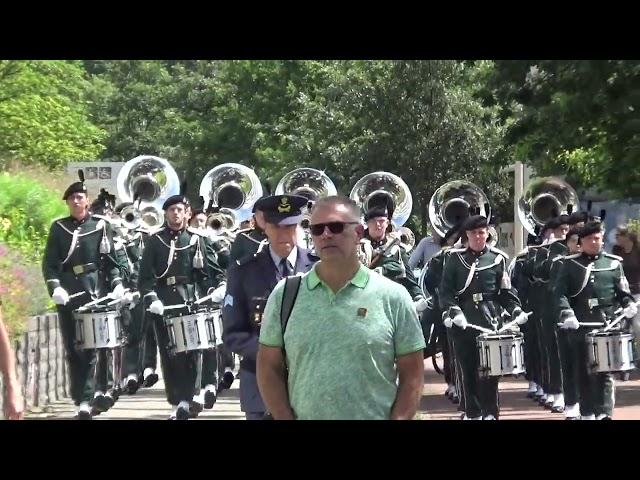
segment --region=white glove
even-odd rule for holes
[[[565,329],[569,329],[576,330],[579,328],[579,323],[573,312],[571,310],[571,314],[567,317],[565,319],[561,328]]]
[[[124,306],[134,303],[134,294],[131,292],[127,292],[122,296],[121,303]]]
[[[52,297],[53,301],[58,305],[66,305],[69,301],[69,295],[67,291],[63,288],[61,287],[56,287],[53,292]]]
[[[634,318],[637,314],[638,313],[638,309],[635,303],[631,303],[626,307],[624,308],[623,313],[624,314],[626,318],[630,319]]]
[[[515,312],[513,313],[515,314],[514,321],[516,321],[517,325],[521,325],[525,324],[528,320],[528,317],[526,313],[521,310],[517,310],[519,311],[519,313]]]
[[[428,304],[427,300],[423,298],[419,299],[421,300],[414,301],[414,307],[417,313],[420,314],[427,308]]]
[[[125,292],[123,291],[125,290],[122,284],[117,284],[113,289],[113,290],[110,295],[112,299],[121,300],[124,296]]]
[[[152,313],[159,315],[163,315],[164,310],[164,306],[162,302],[159,300],[154,300],[150,305],[148,310]]]
[[[461,313],[459,313],[454,316],[452,320],[453,324],[454,324],[463,330],[467,328],[468,323],[465,316]]]
[[[211,298],[212,302],[217,303],[221,303],[224,298],[226,291],[226,285],[227,284],[223,283],[213,290],[213,288],[209,289],[208,295],[211,295]]]
[[[445,327],[447,328],[451,328],[453,324],[452,320],[449,316],[445,317],[444,322],[443,322]]]

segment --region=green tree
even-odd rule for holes
[[[507,127],[506,144],[512,157],[533,166],[539,174],[567,174],[570,181],[588,187],[597,187],[614,192],[620,196],[640,196],[640,120],[640,62],[627,60],[533,60],[529,61],[498,61],[483,91],[483,98],[487,105],[500,105],[503,124]]]
[[[103,149],[101,142],[106,134],[92,123],[88,111],[86,92],[89,85],[81,63],[65,61],[4,61],[0,62],[0,159],[3,163],[9,160],[17,160],[27,163],[40,163],[52,168],[63,166],[69,161],[79,160],[88,161],[96,159]]]

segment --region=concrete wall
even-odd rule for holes
[[[26,409],[33,411],[40,411],[49,403],[69,397],[68,368],[58,322],[57,313],[28,318],[27,331],[13,345],[16,358],[16,367],[18,381],[22,386]],[[0,407],[3,400],[0,395]]]

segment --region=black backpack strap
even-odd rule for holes
[[[302,277],[298,275],[294,276],[288,276],[285,281],[280,315],[283,340],[283,344],[282,351],[285,358],[285,380],[288,373],[288,369],[286,369],[286,351],[284,345],[284,335],[288,321],[296,300],[300,286]],[[273,420],[273,416],[268,412],[266,412],[262,420]]]
[[[296,300],[301,283],[302,277],[298,275],[287,277],[285,281],[280,315],[282,332],[283,338],[287,325],[288,321]]]

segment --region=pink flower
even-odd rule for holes
[[[0,244],[0,257],[5,256],[7,254],[8,250],[4,245]]]

